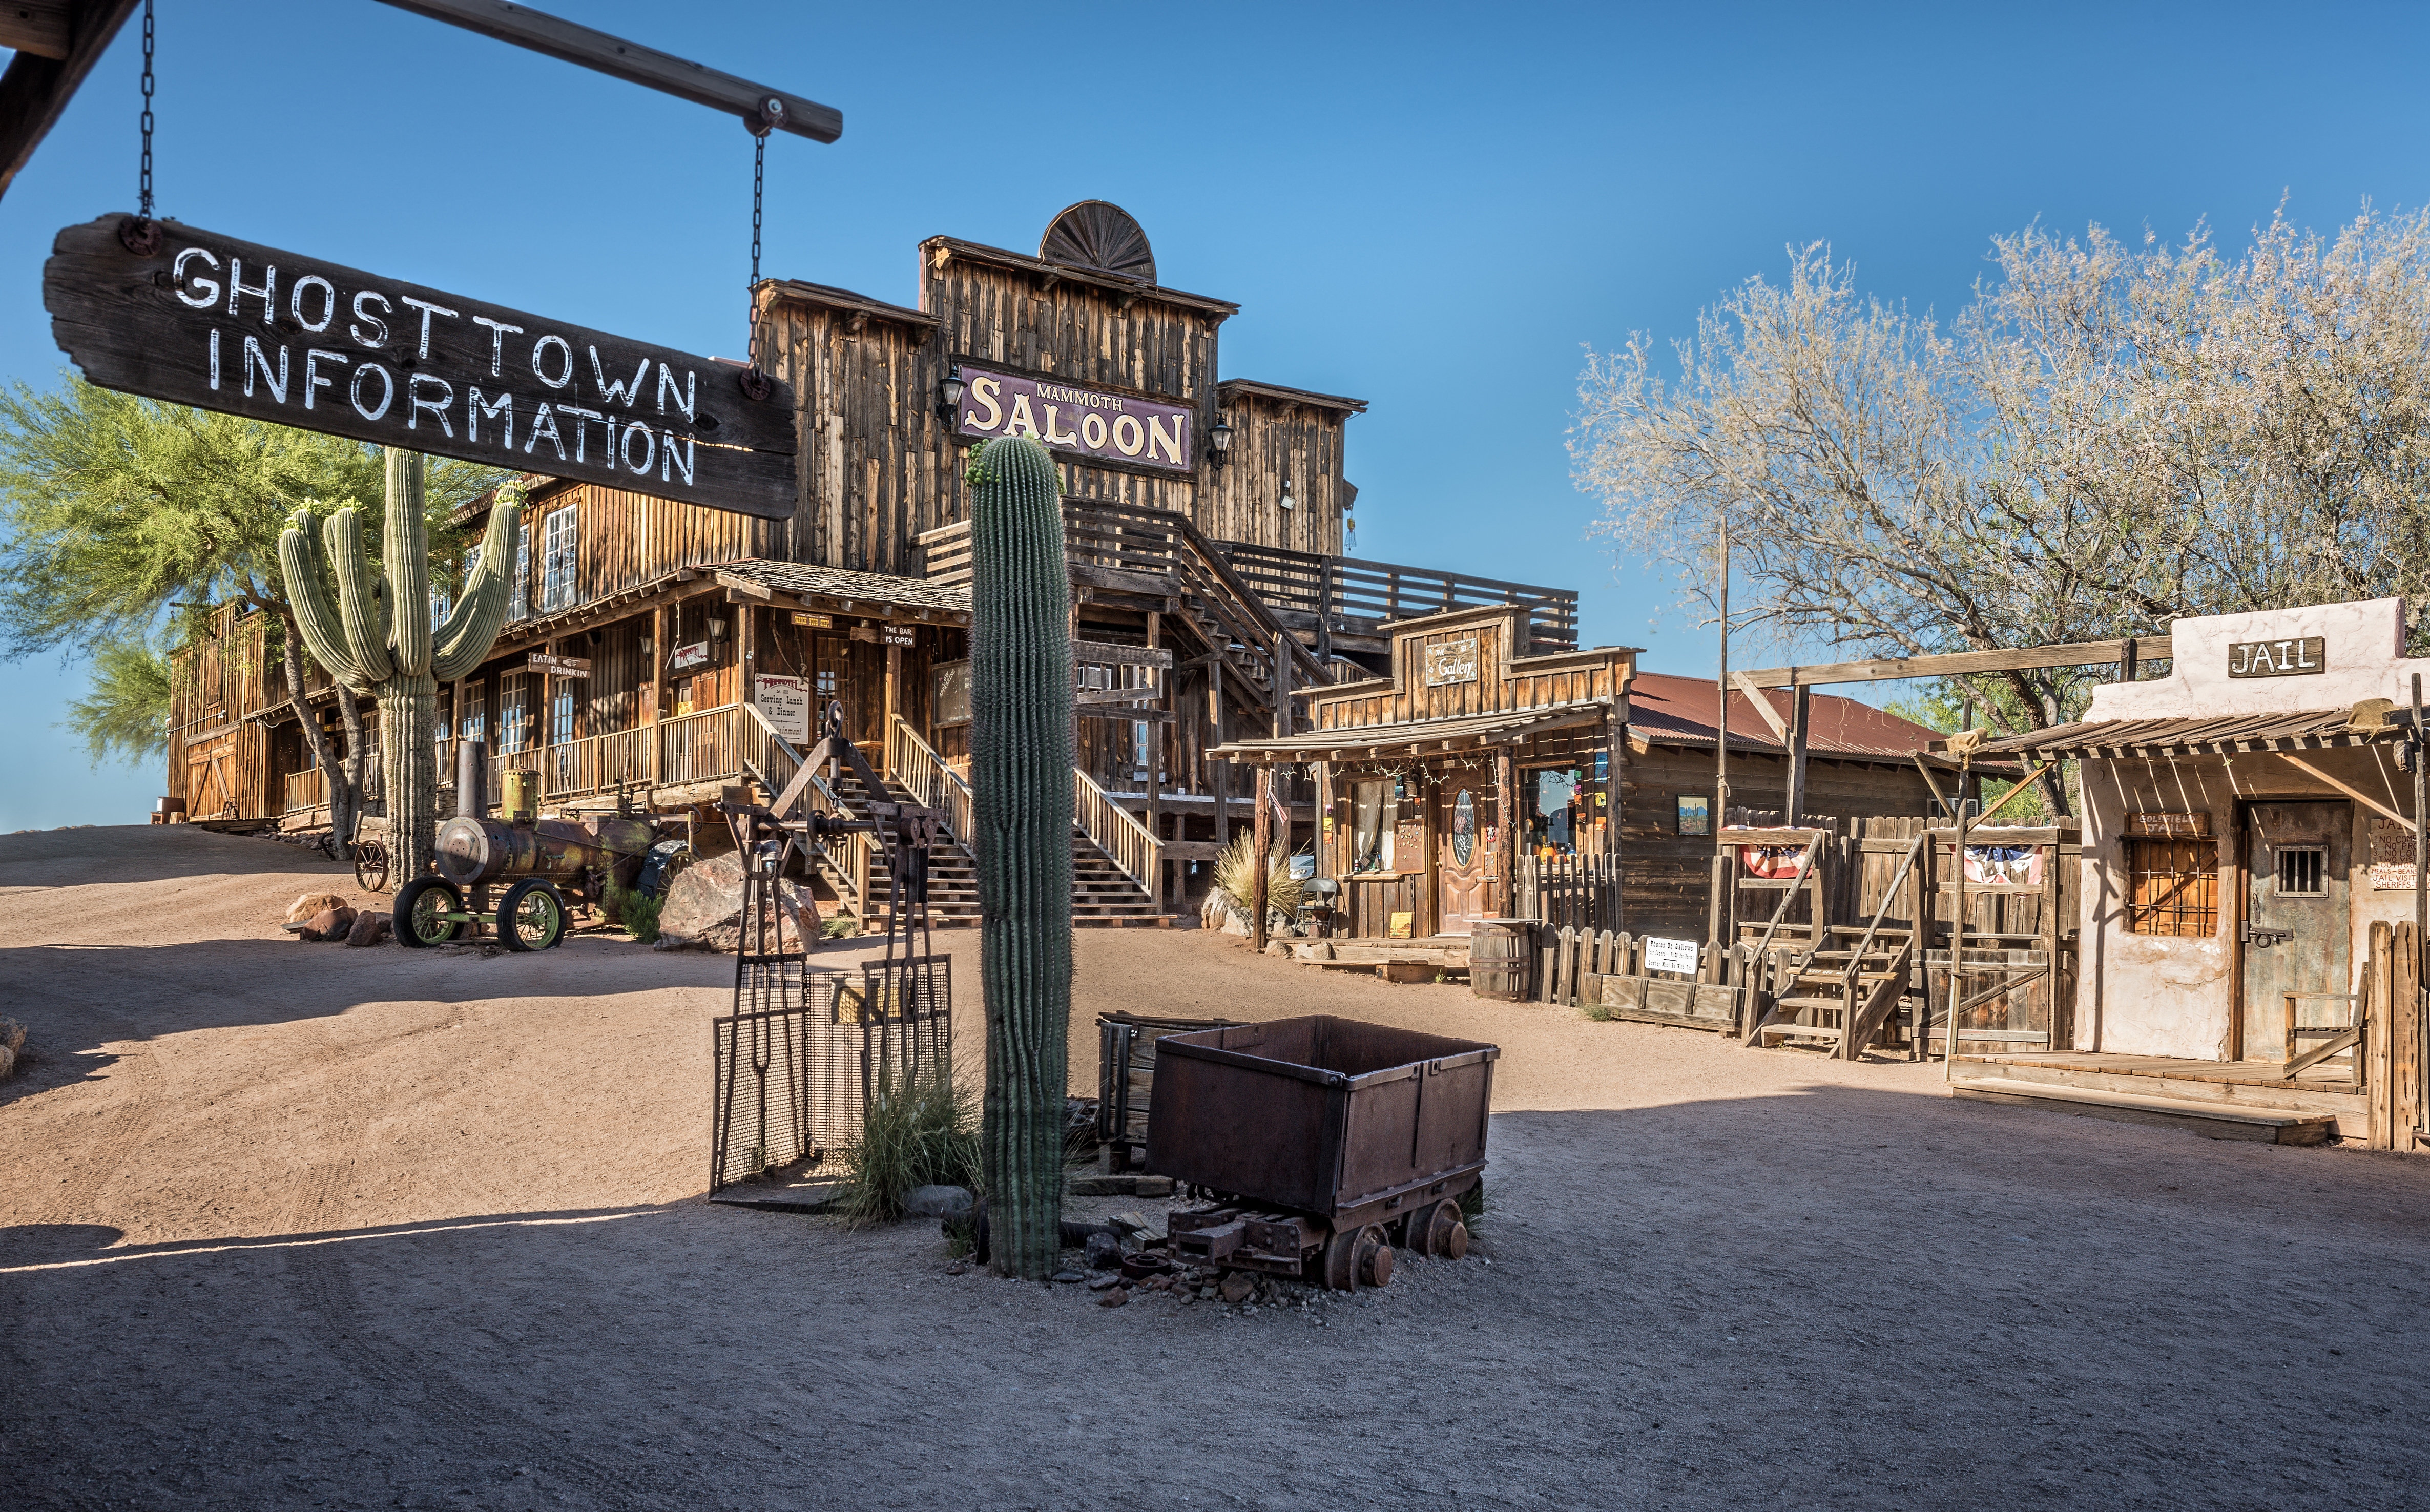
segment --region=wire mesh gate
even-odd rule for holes
[[[747,872],[734,1013],[712,1020],[714,1074],[711,1193],[775,1168],[820,1163],[857,1135],[872,1096],[931,1074],[951,1073],[951,957],[930,953],[865,964],[857,973],[811,970],[791,915],[775,887],[778,856],[763,854]]]

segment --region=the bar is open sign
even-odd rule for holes
[[[121,235],[129,218],[114,214],[60,231],[44,272],[44,300],[58,342],[94,385],[296,427],[769,518],[790,518],[797,496],[793,400],[788,385],[753,380],[738,367],[164,221],[151,237]]]

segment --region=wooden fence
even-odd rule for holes
[[[1623,924],[1621,857],[1606,854],[1578,854],[1548,857],[1529,855],[1521,857],[1514,917],[1536,920],[1544,930],[1571,929],[1609,932]]]
[[[1699,983],[1692,973],[1650,971],[1644,966],[1645,939],[1624,932],[1570,926],[1541,929],[1537,938],[1537,1001],[1578,1007],[1593,1016],[1730,1032],[1738,1031],[1737,991],[1729,987]]]

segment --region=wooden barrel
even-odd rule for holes
[[[1470,968],[1473,994],[1480,998],[1515,1002],[1530,1001],[1533,994],[1535,921],[1523,919],[1480,919],[1473,923]]]

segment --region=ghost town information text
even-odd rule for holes
[[[44,271],[44,296],[58,343],[95,385],[283,424],[770,518],[791,517],[796,499],[794,417],[790,387],[773,382],[765,398],[751,399],[736,367],[169,223],[151,254],[131,252],[118,234],[124,215],[62,229]]]

